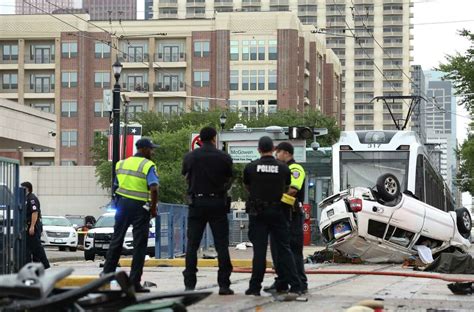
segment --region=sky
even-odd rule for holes
[[[429,70],[438,66],[440,62],[444,62],[446,55],[451,55],[457,52],[462,52],[469,48],[469,42],[461,37],[456,33],[463,28],[474,31],[474,0],[414,0],[414,7],[412,10],[414,17],[412,21],[414,25],[413,33],[414,37],[413,45],[414,49],[413,54],[414,60],[413,64],[420,64],[424,70]],[[464,141],[467,136],[467,128],[470,121],[468,114],[462,107],[458,106],[457,111],[457,138],[460,143]],[[15,0],[0,0],[0,14],[13,13]],[[137,0],[137,4],[138,18],[143,18],[144,10],[144,0]],[[75,0],[75,6],[81,5],[81,0]]]

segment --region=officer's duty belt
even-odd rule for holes
[[[214,193],[205,194],[201,193],[196,193],[198,194],[192,194],[192,197],[195,198],[224,198],[225,196],[226,195],[222,193],[218,194]]]

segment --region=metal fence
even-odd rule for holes
[[[186,250],[186,232],[187,226],[188,206],[184,205],[160,203],[158,209],[159,213],[156,219],[156,231],[155,258],[174,258],[184,255]],[[239,243],[248,241],[248,215],[244,212],[234,211],[228,214],[229,224],[229,239],[230,245],[235,245]],[[201,244],[201,249],[206,250],[214,245],[212,233],[208,224],[204,233]]]
[[[25,264],[26,258],[25,254],[26,246],[26,210],[24,207],[25,195],[24,190],[19,187],[19,164],[17,161],[4,158],[0,158],[0,274],[8,274],[16,272]]]

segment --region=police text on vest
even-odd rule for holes
[[[257,165],[257,172],[266,173],[278,173],[279,171],[279,167],[274,165]]]

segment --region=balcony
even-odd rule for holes
[[[403,42],[387,42],[389,43],[385,43],[383,44],[384,48],[389,47],[403,47]]]
[[[177,0],[160,0],[158,6],[160,8],[177,8],[178,6]]]
[[[149,84],[147,83],[142,83],[144,84],[138,83],[122,83],[122,92],[148,92],[149,90]]]
[[[242,7],[255,6],[259,6],[261,5],[261,1],[259,0],[242,0]]]
[[[190,18],[190,19],[194,18],[198,19],[199,18],[205,18],[206,16],[205,12],[191,12],[186,14],[186,18]]]
[[[289,5],[289,1],[287,0],[271,0],[270,3],[271,6],[287,6]]]
[[[181,92],[186,91],[186,87],[184,81],[178,81],[180,82],[170,84],[161,82],[154,84],[154,91],[157,92]]]
[[[55,98],[55,85],[53,84],[40,84],[42,83],[35,84],[31,84],[27,83],[29,84],[25,84],[25,93],[24,98],[27,99],[38,99],[51,98]]]
[[[169,53],[163,53],[159,52],[154,54],[154,60],[157,62],[163,62],[167,63],[174,62],[186,62],[186,56],[185,52]]]
[[[160,19],[176,19],[178,15],[176,14],[178,13],[159,13],[159,15],[158,15]]]
[[[138,54],[131,54],[121,53],[119,57],[119,61],[122,62],[131,62],[135,63],[148,62],[149,60],[149,55],[148,53]]]
[[[383,13],[385,15],[399,15],[403,14],[403,10],[397,10],[391,9],[393,10],[384,10]]]
[[[231,0],[217,0],[214,2],[214,6],[215,8],[220,7],[233,7],[233,1]]]
[[[200,1],[187,0],[186,7],[190,8],[195,7],[203,7],[204,9],[205,5],[205,1],[202,0]]]
[[[303,16],[301,17],[310,16],[317,16],[317,10],[299,10],[298,12],[298,16]]]
[[[355,76],[355,81],[372,81],[374,80],[374,76],[367,76],[363,75],[365,76]]]

